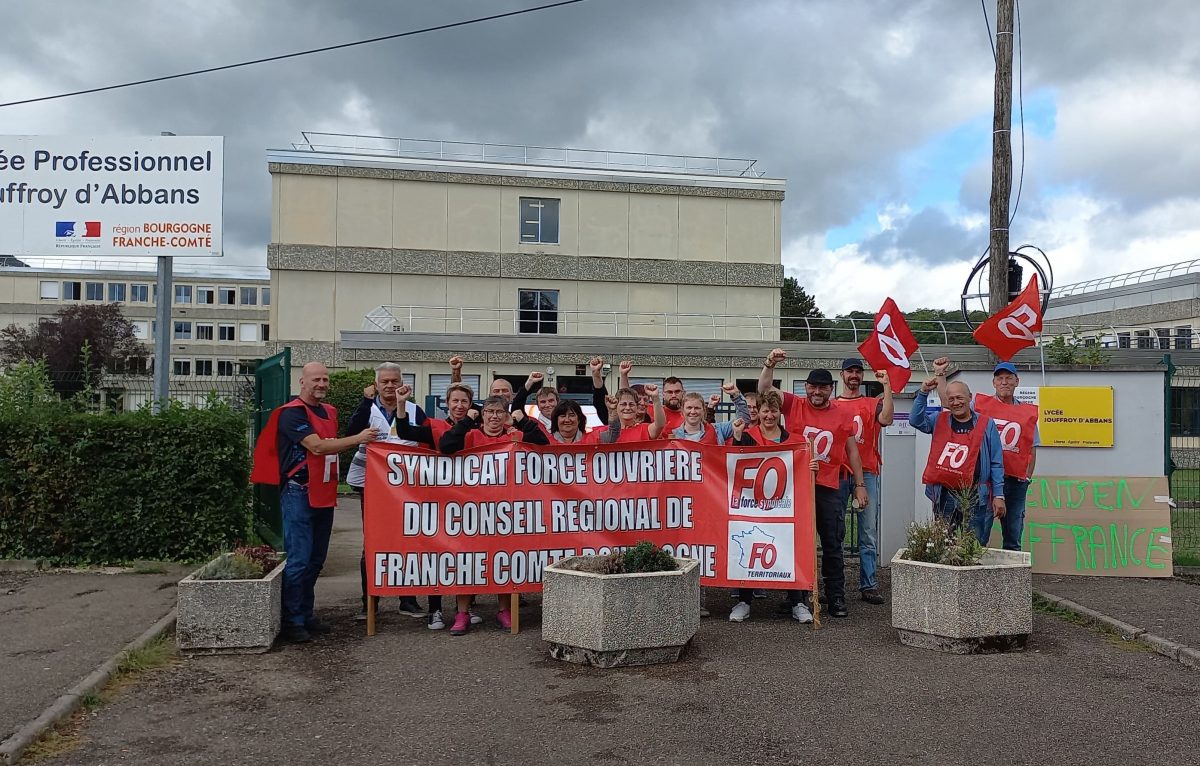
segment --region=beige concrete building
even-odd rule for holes
[[[246,380],[256,361],[266,356],[272,338],[269,317],[272,290],[266,275],[256,276],[212,266],[206,274],[197,274],[177,265],[172,294],[171,396],[190,404],[203,399],[211,389],[223,394],[235,390],[235,381]],[[70,260],[42,261],[36,267],[8,258],[0,268],[0,326],[34,324],[68,305],[118,303],[134,327],[135,335],[147,344],[146,363],[125,371],[115,371],[106,378],[113,396],[120,396],[125,409],[135,409],[151,398],[152,346],[158,330],[154,312],[158,299],[153,261],[131,262]]]
[[[402,361],[411,371],[418,394],[437,393],[446,386],[446,357],[459,352],[468,360],[464,373],[476,384],[498,375],[522,379],[532,368],[546,371],[571,391],[589,354],[634,358],[637,376],[652,379],[673,373],[713,391],[722,379],[747,377],[778,338],[781,266],[780,213],[786,182],[761,176],[754,161],[644,155],[307,134],[305,143],[268,153],[272,185],[272,242],[267,249],[272,288],[278,299],[270,308],[277,344],[292,346],[294,366],[317,358],[336,368],[370,366],[382,360]]]

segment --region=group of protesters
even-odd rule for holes
[[[743,392],[731,383],[721,387],[733,405],[732,419],[718,422],[715,415],[723,395],[688,392],[679,377],[666,377],[661,384],[630,385],[631,361],[619,362],[619,389],[611,396],[604,385],[604,359],[589,359],[592,407],[600,424],[591,429],[583,407],[563,397],[536,371],[516,391],[506,378],[496,377],[482,403],[461,377],[462,358],[450,358],[451,383],[444,393],[445,418],[430,417],[417,405],[397,363],[381,363],[349,421],[346,437],[337,438],[337,412],[325,402],[330,376],[324,364],[310,362],[302,369],[299,397],[276,411],[255,448],[255,481],[280,484],[287,561],[283,576],[284,637],[299,643],[329,629],[313,615],[314,586],[326,559],[339,478],[337,453],[357,446],[346,480],[362,502],[366,473],[366,445],[376,440],[451,454],[462,450],[517,441],[532,445],[636,443],[665,438],[736,447],[810,442],[815,483],[816,528],[821,544],[822,601],[832,617],[847,618],[843,548],[847,507],[857,511],[860,599],[867,604],[885,603],[876,579],[880,509],[880,430],[893,422],[895,404],[887,371],[873,372],[883,394],[869,397],[863,392],[864,365],[857,357],[844,360],[841,371],[842,393],[834,398],[834,377],[827,369],[813,369],[804,381],[804,397],[775,388],[774,370],[788,355],[776,348],[764,360],[756,391]],[[944,383],[949,359],[938,359],[933,376],[922,385],[909,422],[935,437],[924,479],[935,515],[961,521],[964,511],[944,487],[978,483],[983,513],[970,513],[972,527],[986,544],[993,518],[1003,519],[1004,547],[1019,546],[1024,492],[1033,469],[1032,444],[1021,438],[1001,444],[996,424],[1018,422],[1036,438],[1036,406],[1033,427],[1027,427],[1028,412],[1012,400],[1017,374],[1010,364],[996,368],[997,397],[980,398],[973,409],[965,383]],[[425,620],[432,631],[446,628],[441,595],[433,594],[424,610],[414,596],[400,598],[400,613]],[[470,594],[458,595],[449,634],[459,636],[482,622]],[[812,622],[811,592],[788,590],[779,610],[802,623]],[[738,588],[728,620],[741,623],[751,615],[751,603],[765,592]],[[948,473],[935,457],[948,451],[968,455],[956,474]],[[511,627],[510,594],[501,594],[495,620],[504,629]],[[932,418],[926,406],[927,393],[938,388],[948,411]],[[361,568],[363,620],[369,607],[365,553]],[[1026,452],[1010,466],[1009,453]],[[537,404],[530,414],[525,411],[530,398]]]

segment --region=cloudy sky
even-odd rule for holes
[[[228,72],[33,105],[0,109],[0,134],[201,134],[226,136],[226,263],[262,265],[269,236],[267,148],[286,147],[306,130],[683,154],[758,158],[760,168],[789,182],[783,222],[783,262],[829,314],[876,308],[887,294],[907,308],[955,306],[970,266],[986,246],[994,63],[981,5],[970,0],[589,0],[579,4],[469,27]],[[1050,253],[1059,284],[1200,256],[1200,4],[1187,0],[1135,4],[1113,0],[1053,0],[1021,8],[1025,155],[1023,191],[1012,231],[1013,244],[1034,243]],[[321,46],[537,5],[536,0],[354,0],[180,0],[161,2],[7,0],[0,35],[0,101],[16,100]],[[1014,157],[1020,162],[1020,131],[1014,129]]]

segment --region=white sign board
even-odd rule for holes
[[[222,256],[223,138],[182,136],[124,137],[0,136],[0,255],[33,256],[84,256],[92,258],[119,256]]]

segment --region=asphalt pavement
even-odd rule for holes
[[[900,646],[890,623],[890,609],[851,600],[848,620],[827,619],[819,631],[774,614],[775,599],[755,602],[751,620],[737,625],[724,619],[732,603],[726,590],[705,591],[713,617],[705,620],[682,663],[605,671],[552,661],[540,639],[540,599],[532,597],[522,616],[523,632],[513,637],[486,623],[462,638],[427,630],[423,621],[398,615],[395,600],[387,600],[377,636],[368,638],[353,617],[358,608],[358,512],[349,502],[338,516],[328,572],[318,587],[318,612],[336,631],[307,645],[282,646],[265,655],[192,658],[155,672],[87,717],[78,750],[49,759],[45,764],[210,764],[214,763],[471,764],[629,763],[696,764],[1188,764],[1200,763],[1200,730],[1195,716],[1200,674],[1133,643],[1041,613],[1035,617],[1035,632],[1024,654],[952,656]],[[494,599],[484,597],[480,611],[489,619],[494,613]]]

